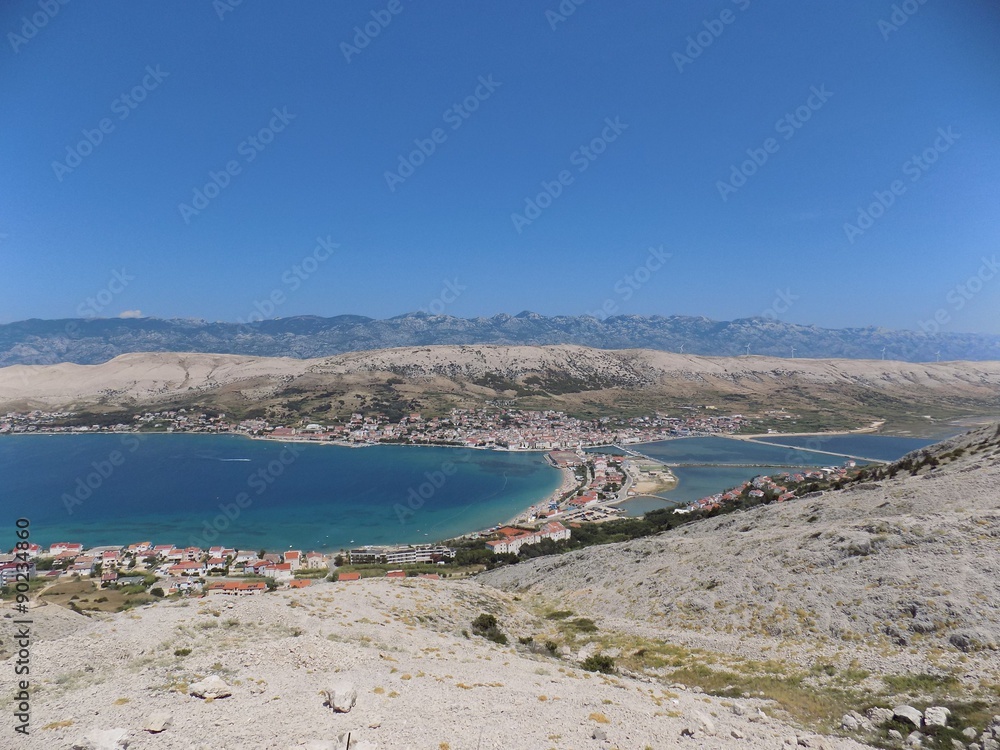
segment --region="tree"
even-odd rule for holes
[[[164,590],[160,587],[155,587],[149,591],[150,594],[155,597],[160,598],[164,597]]]

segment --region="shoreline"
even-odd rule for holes
[[[251,435],[239,432],[209,432],[150,430],[65,432],[40,430],[31,432],[7,433],[1,436],[33,435],[46,436],[73,435],[141,436],[146,435],[181,435],[211,437],[237,437],[255,440],[285,443],[329,445],[345,448],[363,448],[385,446],[446,448],[488,451],[499,453],[536,453],[546,457],[550,450],[536,449],[514,449],[483,446],[400,442],[356,443],[338,440],[318,440],[303,436],[289,436]],[[564,494],[576,488],[579,482],[573,469],[557,467],[543,457],[544,463],[562,473],[561,481],[557,487],[507,520],[490,527],[471,530],[449,538],[463,538],[486,533],[499,526],[529,523],[531,517],[547,510],[551,502],[560,500]],[[871,434],[879,428],[875,424],[852,431],[813,433],[773,433],[677,436],[647,443],[631,443],[623,448],[640,452],[643,446],[668,440],[680,440],[697,437],[718,437],[744,441],[760,439],[802,436],[846,436]],[[669,501],[654,493],[675,490],[681,483],[677,474],[673,472],[674,482],[665,487],[636,493],[635,497],[625,497],[612,504],[620,506],[639,496],[657,497]],[[604,443],[586,448],[619,448],[623,447],[613,443]],[[425,540],[398,543],[402,545],[413,545],[426,544]],[[341,549],[332,548],[320,551],[333,554]]]

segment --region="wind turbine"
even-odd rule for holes
[[[683,342],[680,346],[680,348],[679,353],[683,353],[685,344],[684,346]]]
[[[795,354],[796,350],[794,346],[792,348],[791,346],[792,358],[795,358]]]
[[[884,360],[885,360],[886,347],[883,347],[881,350],[881,359]]]
[[[750,349],[751,345],[748,343],[746,346],[746,356],[750,356]]]
[[[940,351],[939,349],[936,353],[936,361],[939,362],[940,362]]]

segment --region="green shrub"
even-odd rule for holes
[[[472,623],[472,629],[474,634],[485,638],[501,645],[506,645],[508,642],[507,636],[501,631],[496,617],[492,614],[484,613],[478,616]]]
[[[606,674],[611,674],[615,672],[614,658],[604,654],[595,654],[586,658],[581,664],[582,668],[588,671]]]

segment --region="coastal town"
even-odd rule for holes
[[[580,419],[559,411],[528,411],[497,406],[493,408],[451,410],[447,415],[425,417],[416,411],[392,423],[385,415],[355,413],[348,418],[327,423],[300,421],[290,424],[276,425],[262,419],[228,419],[225,413],[212,414],[184,409],[138,413],[121,422],[82,424],[79,416],[71,412],[10,412],[0,417],[0,434],[132,432],[235,434],[253,437],[341,444],[356,446],[379,444],[449,445],[476,448],[543,451],[615,444],[624,445],[695,435],[721,435],[738,433],[751,423],[744,415],[721,415],[712,407],[686,407],[687,414],[672,416],[657,414],[641,417],[614,419]]]
[[[404,545],[388,548],[359,548],[341,556],[314,551],[288,550],[280,553],[215,546],[205,549],[144,541],[123,546],[103,545],[88,547],[79,542],[55,542],[45,548],[33,543],[0,556],[0,587],[11,587],[16,581],[44,584],[87,581],[93,589],[124,590],[128,593],[145,593],[155,598],[174,595],[204,594],[247,595],[282,588],[303,588],[332,575],[337,580],[360,580],[359,572],[336,573],[339,565],[363,566],[367,564],[401,566],[423,563],[442,565],[454,559],[455,550],[441,545]],[[391,578],[408,576],[406,569],[373,571]],[[411,573],[424,578],[439,578],[439,574]]]

